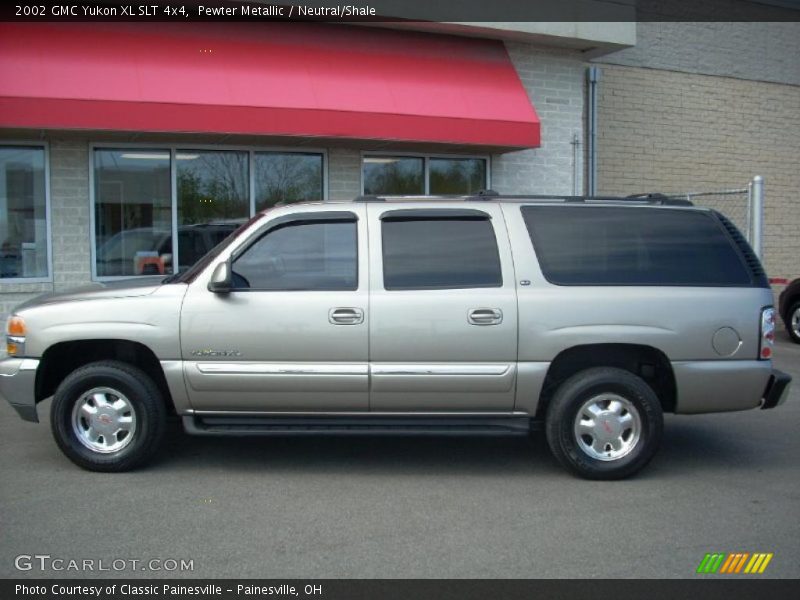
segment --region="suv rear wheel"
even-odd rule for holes
[[[58,446],[71,461],[83,468],[95,471],[127,471],[144,463],[155,453],[164,434],[166,411],[159,389],[148,375],[136,367],[118,361],[103,361],[89,364],[74,371],[58,386],[51,405],[51,428]]]
[[[551,401],[546,418],[546,434],[551,450],[560,463],[575,474],[588,479],[619,479],[632,475],[646,465],[659,447],[663,428],[663,415],[658,397],[644,380],[625,370],[607,367],[586,369],[574,375],[560,385]]]

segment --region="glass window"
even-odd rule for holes
[[[196,150],[189,147],[174,151],[175,162],[171,164],[171,149],[95,149],[94,154],[94,176],[96,231],[96,273],[98,277],[145,275],[185,271],[250,217],[253,205],[259,211],[277,205],[301,201],[323,199],[323,155],[319,153],[239,150]],[[177,231],[173,231],[172,212],[177,212]],[[173,172],[175,177],[175,195],[171,192]]]
[[[11,146],[0,146],[0,280],[8,278],[43,278],[48,276],[48,252],[45,177],[45,152],[43,147]]]
[[[391,157],[369,156],[363,159],[364,194],[369,195],[421,195],[425,193],[424,170],[424,159],[416,157]]]
[[[176,169],[178,205],[178,247],[179,271],[186,270],[250,216],[249,190],[249,153],[242,151],[231,151],[179,150],[176,154]]]
[[[548,281],[561,285],[651,285],[724,286],[751,285],[751,278],[736,250],[717,221],[710,214],[696,211],[667,209],[592,207],[536,207],[522,207],[522,212],[544,274]]]
[[[233,283],[235,288],[248,288],[260,290],[355,290],[357,286],[357,245],[356,222],[332,222],[290,223],[270,231],[248,249],[233,264]]]
[[[255,207],[257,212],[273,206],[287,204],[300,201],[318,201],[323,199],[323,155],[315,154],[264,152],[256,152],[254,156],[255,182]]]
[[[180,272],[186,271],[206,254],[236,230],[238,226],[237,222],[230,222],[203,224],[180,226],[178,232],[178,254],[180,262]]]
[[[486,161],[482,159],[467,159],[431,158],[429,162],[430,194],[439,195],[455,194],[460,195],[475,193],[487,188],[486,179]]]
[[[502,277],[497,244],[490,220],[482,218],[432,218],[428,219],[387,219],[382,221],[384,286],[386,290],[491,287],[502,287]]]
[[[94,154],[96,270],[98,276],[126,276],[167,273],[172,273],[170,154],[167,150],[96,149]]]
[[[205,151],[181,150],[176,153],[178,207],[178,226],[229,220],[245,221],[249,216],[249,191],[248,158],[247,152],[231,151]]]

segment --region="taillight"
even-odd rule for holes
[[[776,311],[773,307],[763,308],[761,315],[760,338],[759,358],[763,360],[771,359],[773,353],[773,348],[775,340]]]

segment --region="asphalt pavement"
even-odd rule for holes
[[[39,405],[42,424],[23,423],[5,402],[0,407],[0,577],[119,577],[396,578],[697,577],[694,572],[706,552],[769,552],[775,554],[763,577],[797,578],[800,574],[800,345],[790,343],[783,333],[776,350],[776,365],[795,376],[789,401],[775,410],[696,416],[667,416],[663,447],[651,464],[635,478],[618,482],[589,482],[567,475],[550,456],[542,433],[528,438],[229,438],[193,438],[174,427],[157,462],[138,472],[110,475],[82,471],[62,456],[51,437],[47,417],[49,401]],[[166,571],[172,560],[192,560],[192,571]],[[69,561],[93,560],[94,571],[71,570]],[[49,559],[24,558],[49,554]],[[142,564],[161,570],[142,570]]]

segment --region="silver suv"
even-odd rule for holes
[[[0,363],[0,390],[24,420],[37,421],[37,403],[52,396],[51,427],[58,445],[76,465],[98,471],[123,471],[142,464],[156,453],[170,414],[177,414],[188,433],[200,435],[365,434],[525,434],[542,424],[554,456],[573,473],[595,479],[623,478],[641,469],[658,450],[664,413],[704,413],[775,407],[785,399],[791,378],[771,367],[776,311],[762,265],[737,229],[719,213],[663,198],[630,199],[503,197],[488,194],[469,198],[384,199],[366,196],[353,202],[290,205],[256,215],[186,272],[164,279],[142,278],[37,298],[17,308],[7,323],[9,357]]]

